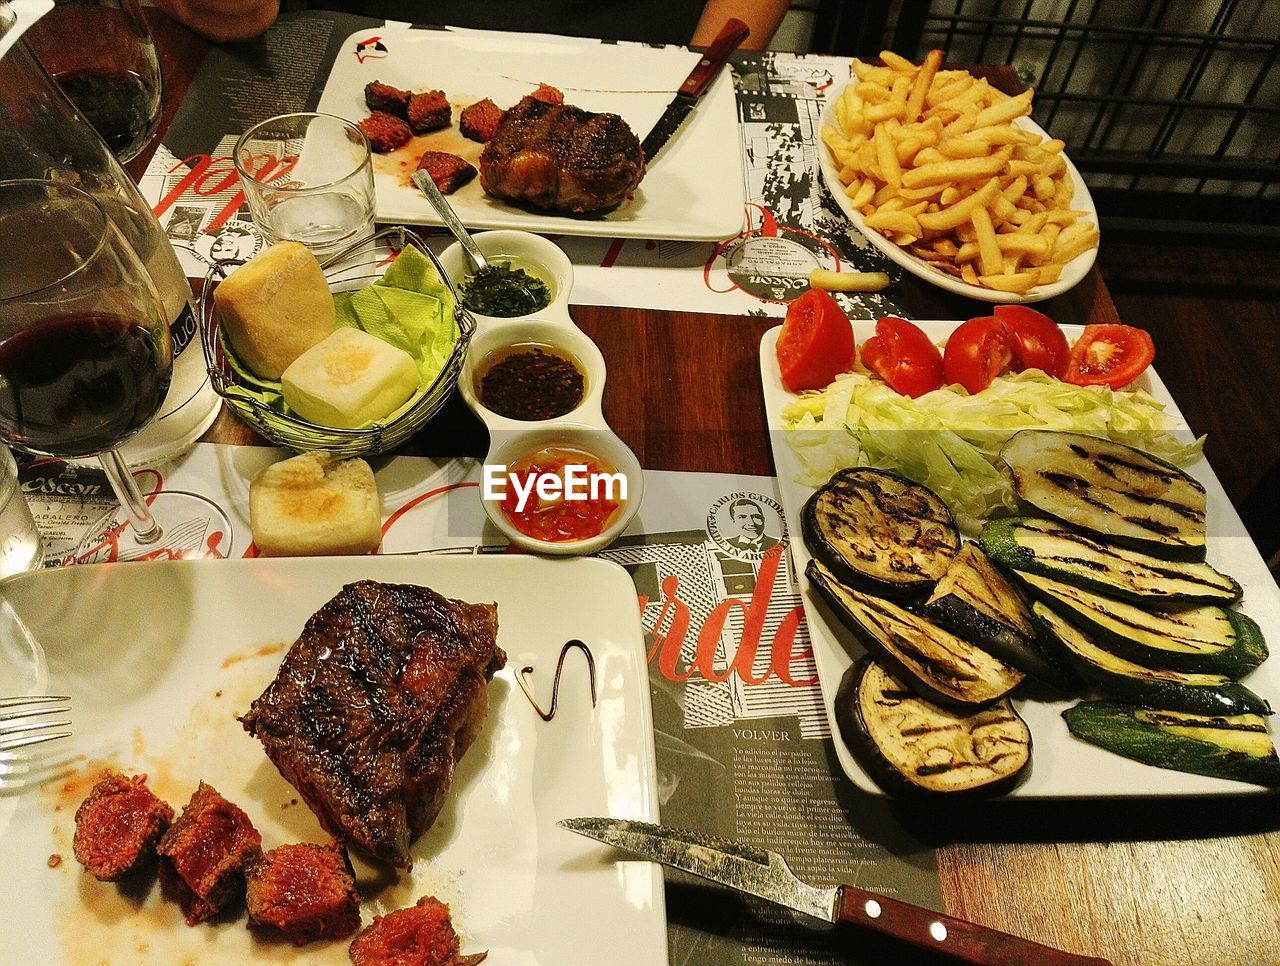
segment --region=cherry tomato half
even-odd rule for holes
[[[898,393],[915,398],[942,386],[944,370],[942,354],[919,327],[895,316],[879,319],[876,325],[876,335],[868,339],[861,348],[862,362]]]
[[[839,374],[850,370],[855,358],[855,341],[849,320],[838,304],[828,293],[815,289],[810,289],[790,304],[777,344],[777,357],[784,385],[792,391],[824,388]]]
[[[1131,383],[1147,369],[1154,359],[1155,351],[1151,337],[1145,330],[1121,324],[1096,324],[1086,326],[1083,333],[1071,350],[1065,381],[1078,385],[1107,385],[1114,389],[1119,389]]]
[[[988,387],[995,377],[1008,369],[1013,357],[1010,340],[1002,321],[994,316],[973,318],[961,324],[949,337],[944,351],[944,369],[947,382],[960,384],[972,395]]]
[[[995,316],[1002,321],[1008,334],[1016,371],[1036,368],[1055,378],[1062,379],[1067,369],[1070,351],[1067,339],[1057,324],[1044,314],[1022,305],[997,305],[994,310]]]

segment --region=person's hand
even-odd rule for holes
[[[250,39],[259,35],[275,21],[279,13],[280,0],[156,0],[157,5],[168,14],[207,39],[218,43]]]

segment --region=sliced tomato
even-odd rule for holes
[[[1060,327],[1049,317],[1035,310],[1022,305],[997,305],[994,310],[995,316],[1003,322],[1009,337],[1010,347],[1013,353],[1015,372],[1036,368],[1060,380],[1066,372],[1070,353],[1068,342]]]
[[[777,357],[784,385],[791,391],[825,388],[838,374],[848,371],[853,365],[856,350],[852,327],[845,313],[828,293],[815,289],[810,289],[790,304],[777,344]]]
[[[1082,335],[1072,346],[1065,381],[1078,385],[1107,385],[1114,389],[1119,389],[1131,383],[1147,369],[1154,359],[1155,351],[1151,337],[1145,330],[1121,324],[1096,324],[1086,326]]]
[[[862,362],[898,393],[914,398],[939,388],[943,385],[944,370],[942,354],[919,327],[908,321],[895,317],[885,317],[876,322],[876,335],[868,339],[861,348]]]
[[[944,369],[947,382],[960,384],[972,395],[988,387],[996,376],[1009,369],[1013,356],[1010,339],[1002,320],[993,316],[973,318],[961,324],[947,340],[944,355]]]

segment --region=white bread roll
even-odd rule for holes
[[[334,332],[336,325],[333,299],[319,262],[302,243],[289,241],[276,243],[233,271],[213,292],[222,328],[238,360],[256,375],[264,379],[277,380],[295,359]]]
[[[381,503],[373,472],[363,460],[334,461],[328,453],[307,452],[264,468],[250,483],[250,522],[254,542],[263,556],[290,556],[364,554],[377,547],[381,540]]]
[[[400,407],[419,388],[421,376],[412,358],[407,352],[359,329],[341,328],[301,355],[288,367],[281,379],[285,403],[293,411],[310,422],[326,427],[357,428],[386,417]]]

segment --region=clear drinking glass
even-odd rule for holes
[[[30,27],[23,37],[74,105],[95,128],[122,164],[134,159],[154,135],[161,115],[162,80],[159,56],[138,0],[54,0],[55,7]]]
[[[97,455],[121,504],[124,520],[97,524],[94,533],[111,532],[116,560],[145,555],[146,548],[159,545],[166,512],[182,527],[189,527],[192,509],[167,499],[183,495],[160,492],[145,500],[117,448],[142,429],[161,407],[170,382],[172,363],[171,338],[159,294],[133,249],[96,199],[79,189],[54,182],[17,180],[0,182],[0,252],[4,252],[5,270],[0,275],[0,438],[32,453],[68,459]]]
[[[301,242],[320,258],[336,253],[372,235],[374,228],[375,195],[371,154],[368,140],[355,124],[330,114],[296,113],[273,117],[248,130],[237,142],[233,154],[255,224],[271,242],[290,240]]]

